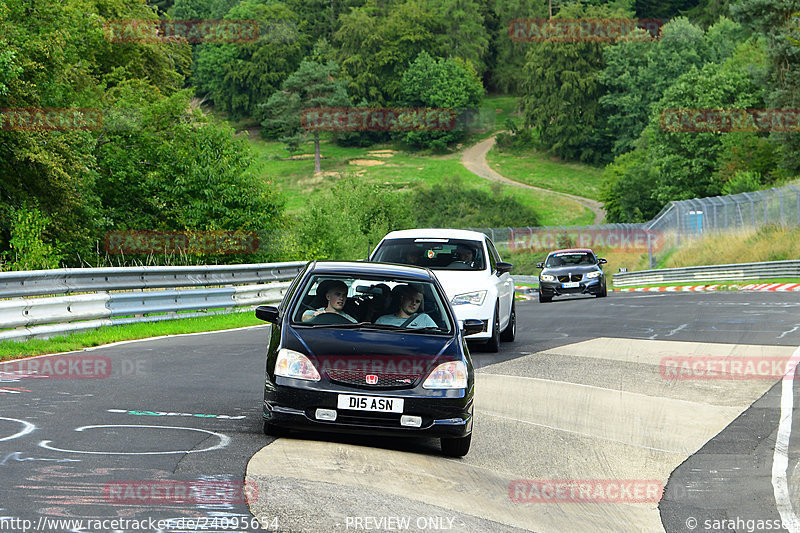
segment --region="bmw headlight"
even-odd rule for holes
[[[601,271],[593,271],[595,272],[590,272],[586,274],[586,277],[590,279],[601,277],[602,273]]]
[[[279,350],[275,366],[275,375],[284,377],[314,381],[320,381],[320,375],[310,360],[303,354],[286,348]]]
[[[555,276],[548,274],[541,274],[540,278],[542,282],[543,281],[546,281],[551,282],[556,280]]]
[[[453,361],[440,364],[432,371],[423,384],[423,388],[428,389],[463,389],[467,387],[467,369],[464,361]]]
[[[456,305],[471,304],[479,306],[483,304],[487,291],[478,291],[460,294],[453,297],[451,301],[451,305]]]

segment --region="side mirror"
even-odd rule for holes
[[[544,268],[544,264],[543,262],[539,262],[536,264],[536,268],[542,269]]]
[[[498,275],[502,275],[502,274],[510,272],[513,268],[513,264],[504,262],[497,262],[496,267]]]
[[[279,323],[278,322],[278,316],[279,312],[277,308],[273,306],[261,305],[256,308],[255,313],[256,317],[261,320],[275,324]]]
[[[607,262],[608,261],[604,258],[598,258],[598,264],[606,264]]]
[[[464,319],[462,330],[465,336],[471,335],[483,331],[483,322],[478,319]]]

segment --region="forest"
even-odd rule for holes
[[[344,177],[327,196],[313,199],[300,213],[286,211],[286,198],[254,153],[248,132],[286,145],[287,156],[320,139],[341,146],[390,145],[421,154],[449,153],[471,138],[467,129],[321,132],[302,127],[304,112],[315,107],[477,109],[489,94],[517,96],[519,120],[499,125],[498,149],[512,151],[533,147],[561,161],[580,161],[604,170],[602,198],[609,222],[640,222],[652,218],[668,201],[764,189],[796,180],[800,172],[800,138],[796,121],[783,128],[753,120],[737,126],[696,121],[668,127],[676,110],[795,110],[800,106],[800,0],[284,0],[0,0],[0,270],[10,270],[170,261],[174,263],[253,262],[319,258],[347,258],[389,230],[421,225],[536,226],[536,212],[508,197],[474,193],[446,176],[434,187],[417,187],[402,194],[377,184]],[[281,246],[264,246],[254,254],[202,254],[171,258],[110,257],[103,250],[104,235],[128,231],[244,231],[280,238]],[[516,20],[658,20],[655,36],[650,24],[613,39],[540,39],[511,31]],[[174,21],[228,21],[228,28],[245,21],[253,31],[234,38],[185,38]],[[124,33],[131,21],[177,32],[166,39]],[[467,203],[479,213],[463,218]],[[42,110],[58,110],[55,119]]]

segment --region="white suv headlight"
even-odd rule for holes
[[[423,388],[428,389],[463,389],[467,387],[467,369],[464,361],[452,361],[438,365],[427,378],[423,384]]]
[[[320,381],[320,375],[310,360],[303,354],[286,348],[279,350],[275,366],[275,375],[284,377],[314,381]]]
[[[595,272],[590,272],[586,274],[586,277],[590,279],[596,278],[601,276],[602,274],[602,272],[598,271],[593,271]]]
[[[453,297],[451,301],[451,305],[456,305],[471,304],[479,306],[483,304],[487,291],[483,290],[484,291],[478,291],[460,294]]]

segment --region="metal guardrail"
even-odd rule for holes
[[[122,267],[75,269],[62,269],[0,273],[0,298],[9,298],[0,301],[0,340],[42,338],[110,325],[157,321],[207,315],[259,304],[279,302],[292,280],[307,262],[242,265],[158,267]]]
[[[788,260],[771,262],[749,263],[648,270],[613,274],[613,280],[614,286],[621,287],[642,284],[663,283],[688,283],[702,281],[751,280],[781,278],[800,278],[800,260]]]

